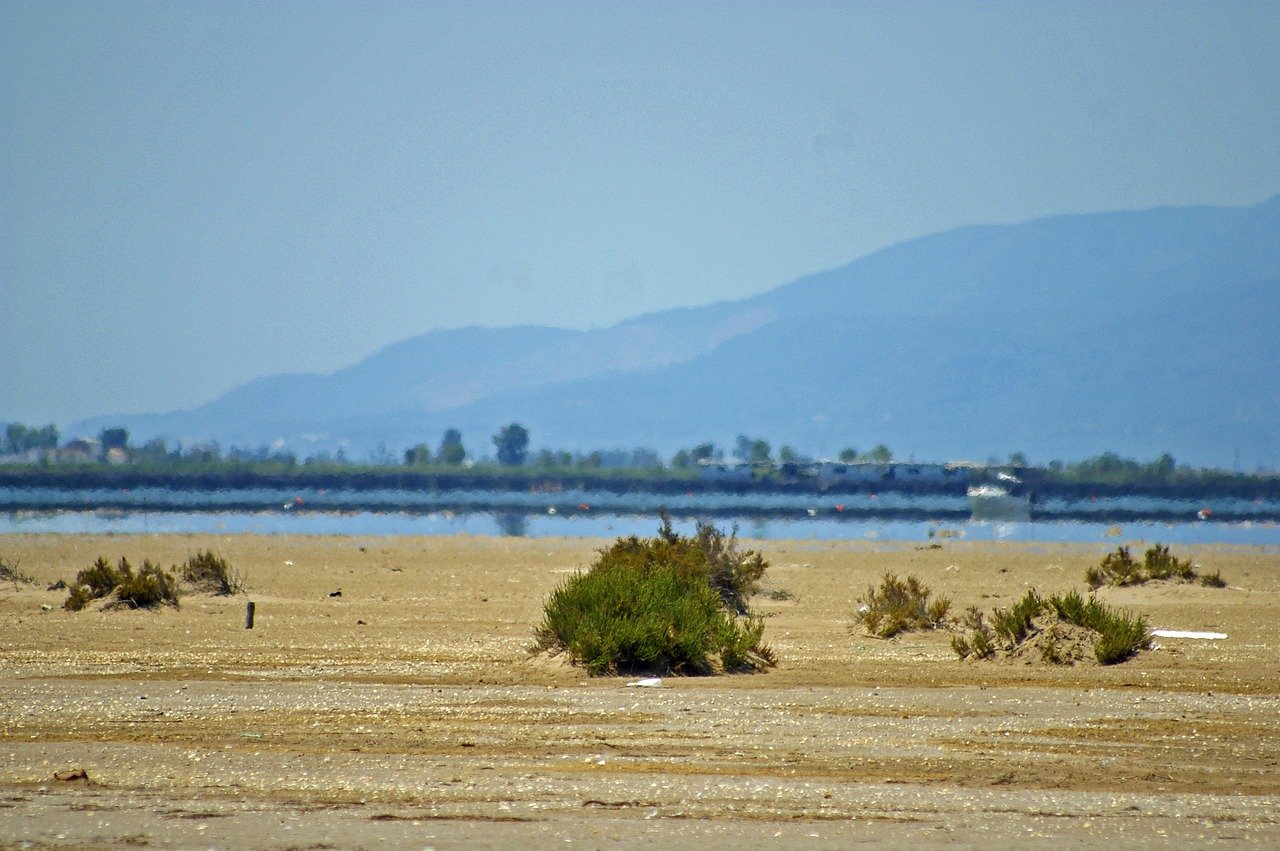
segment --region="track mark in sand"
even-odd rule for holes
[[[519,816],[475,814],[444,814],[434,813],[420,814],[380,813],[369,817],[369,821],[380,822],[389,822],[448,821],[459,821],[495,823],[531,823],[541,821],[535,818]]]

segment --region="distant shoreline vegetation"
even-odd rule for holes
[[[964,493],[971,485],[993,483],[1038,497],[1103,498],[1138,494],[1165,497],[1227,496],[1248,499],[1280,500],[1280,474],[1248,473],[1180,466],[1168,453],[1148,463],[1123,458],[1111,452],[1078,462],[1053,461],[1041,466],[1030,464],[1022,453],[1014,453],[1005,461],[942,464],[894,460],[892,451],[882,443],[863,453],[847,447],[834,459],[812,459],[785,445],[775,453],[767,441],[740,435],[728,451],[708,442],[680,450],[665,460],[652,449],[575,452],[551,449],[529,450],[530,433],[516,422],[493,434],[494,455],[475,458],[456,429],[448,429],[435,449],[423,442],[397,454],[383,450],[363,462],[323,452],[301,460],[293,453],[268,447],[223,449],[214,442],[185,447],[157,438],[135,447],[124,428],[105,428],[97,438],[79,438],[60,445],[56,427],[9,424],[0,440],[0,487],[67,488],[167,487],[186,491],[252,487],[419,490],[590,490],[670,492],[850,492]]]

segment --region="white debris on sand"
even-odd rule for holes
[[[1153,636],[1165,638],[1175,638],[1219,640],[1228,638],[1227,634],[1218,632],[1157,629],[1152,631]]]

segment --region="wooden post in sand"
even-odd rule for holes
[[[255,603],[251,601],[246,604],[245,619],[245,629],[250,630],[254,628],[255,608]]]

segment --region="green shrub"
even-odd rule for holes
[[[1042,598],[1033,589],[1008,610],[996,609],[992,616],[992,626],[988,627],[982,613],[972,606],[962,621],[969,635],[953,637],[952,648],[960,658],[988,658],[995,655],[996,650],[991,641],[993,633],[1004,640],[1004,650],[1012,654],[1036,634],[1040,659],[1053,664],[1068,664],[1080,655],[1078,650],[1068,653],[1062,642],[1070,640],[1070,634],[1044,618],[1051,615],[1056,621],[1080,627],[1096,634],[1093,643],[1094,656],[1100,664],[1109,665],[1124,661],[1150,646],[1150,634],[1144,618],[1111,609],[1092,596],[1086,599],[1078,591]]]
[[[719,593],[727,606],[740,616],[748,612],[746,601],[759,590],[759,584],[767,569],[767,564],[759,552],[752,550],[738,550],[736,537],[737,525],[733,526],[728,536],[712,525],[698,522],[693,540],[706,559],[710,585]],[[664,512],[660,534],[667,541],[678,542],[679,538],[671,528],[669,517]]]
[[[112,593],[121,580],[124,570],[132,571],[127,559],[121,558],[119,568],[113,568],[103,557],[98,557],[90,568],[78,572],[76,577],[69,590],[68,597],[62,608],[72,611],[80,611],[92,601],[103,598]]]
[[[1087,601],[1075,590],[1064,595],[1050,597],[1048,603],[1061,620],[1096,631],[1099,635],[1094,645],[1095,656],[1101,664],[1108,665],[1127,660],[1139,651],[1150,647],[1150,634],[1144,618],[1111,609],[1092,596]]]
[[[104,558],[99,557],[91,567],[77,574],[75,584],[87,586],[91,597],[95,599],[104,597],[111,593],[120,582],[125,574],[133,572],[131,566],[126,558],[121,558],[118,568],[113,568]]]
[[[1220,570],[1216,570],[1211,573],[1206,573],[1200,576],[1200,583],[1204,586],[1214,588],[1223,588],[1227,587],[1227,582],[1220,576]]]
[[[122,559],[122,578],[115,590],[116,597],[119,602],[131,608],[154,608],[165,603],[178,607],[177,581],[173,574],[164,571],[146,559],[138,573],[133,573]]]
[[[94,598],[86,585],[73,585],[69,590],[68,599],[64,601],[63,608],[69,611],[80,611],[86,607]]]
[[[1025,638],[1031,628],[1032,621],[1042,610],[1044,603],[1032,588],[1010,609],[995,609],[992,616],[992,627],[996,635],[1000,636],[1011,646],[1018,644]]]
[[[986,628],[986,622],[984,613],[976,606],[970,605],[959,622],[962,626],[970,630],[980,630]]]
[[[933,629],[942,625],[950,606],[950,599],[941,596],[930,603],[931,591],[910,574],[905,581],[891,573],[886,573],[878,590],[875,586],[869,587],[866,597],[859,599],[860,606],[856,617],[869,632],[884,638],[892,637],[902,632],[917,629]]]
[[[953,649],[961,659],[971,656],[978,659],[987,659],[996,654],[992,631],[987,623],[983,612],[977,606],[970,606],[961,620],[962,627],[968,631],[967,637],[963,634],[953,636],[951,644]]]
[[[80,611],[92,601],[104,598],[114,593],[119,603],[132,608],[153,608],[163,603],[178,606],[177,584],[174,576],[145,559],[141,569],[136,574],[126,558],[122,558],[114,569],[105,559],[99,557],[92,566],[78,573],[63,607],[71,611]]]
[[[180,574],[183,581],[204,592],[228,596],[244,592],[244,584],[239,572],[230,566],[225,559],[217,555],[210,549],[188,557],[182,566]]]
[[[1181,560],[1172,555],[1168,547],[1158,543],[1145,551],[1142,564],[1137,563],[1131,556],[1127,547],[1121,547],[1106,556],[1098,567],[1091,567],[1086,570],[1085,580],[1091,589],[1096,589],[1104,585],[1119,587],[1142,584],[1154,580],[1166,580],[1186,582],[1194,582],[1199,578],[1190,560]],[[1204,582],[1211,587],[1224,587],[1225,582],[1220,586]]]
[[[1150,579],[1164,579],[1175,578],[1185,581],[1191,581],[1195,579],[1196,575],[1190,560],[1180,560],[1172,555],[1168,547],[1157,544],[1144,553],[1144,569],[1146,576]]]
[[[1095,590],[1105,584],[1107,580],[1101,569],[1095,566],[1091,566],[1086,569],[1084,578],[1086,584],[1091,590]]]
[[[1120,587],[1143,582],[1141,568],[1131,557],[1128,547],[1120,546],[1116,551],[1105,556],[1098,568],[1091,568],[1086,573],[1086,581],[1091,588],[1095,589],[1105,584]]]
[[[1094,646],[1096,658],[1102,665],[1110,665],[1127,660],[1139,651],[1150,647],[1151,637],[1144,618],[1109,610],[1096,628],[1101,633]]]
[[[995,647],[989,630],[980,630],[973,635],[970,640],[973,654],[976,658],[985,659],[994,656],[995,652]]]
[[[545,605],[543,622],[535,631],[534,652],[567,653],[571,661],[595,675],[632,671],[660,671],[681,674],[698,674],[766,668],[775,662],[772,652],[762,641],[764,623],[754,616],[738,617],[738,607],[768,566],[755,554],[737,554],[732,536],[706,534],[702,525],[693,539],[676,534],[665,517],[658,537],[644,541],[634,536],[618,540],[602,554],[587,572],[575,574],[555,589]]]
[[[1074,589],[1064,595],[1054,595],[1048,598],[1047,602],[1060,619],[1074,624],[1092,628],[1092,623],[1096,620],[1101,604],[1092,596],[1086,601],[1080,593]]]

